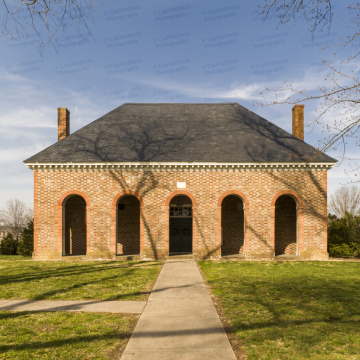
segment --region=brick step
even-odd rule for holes
[[[166,259],[194,259],[194,258],[193,254],[185,253],[170,253],[169,256],[166,257]]]
[[[233,259],[246,259],[246,256],[239,254],[233,254],[231,255],[225,255],[220,258],[226,260]]]
[[[62,256],[62,260],[69,261],[87,260],[86,255],[85,255],[65,255],[67,256]]]
[[[121,261],[137,261],[141,260],[141,258],[140,254],[136,254],[138,255],[116,255],[116,260]]]
[[[294,260],[298,258],[298,256],[296,255],[289,255],[285,254],[283,255],[278,255],[273,258],[276,260]]]

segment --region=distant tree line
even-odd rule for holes
[[[33,251],[33,211],[23,202],[17,199],[13,200],[8,200],[4,209],[0,211],[0,224],[2,231],[6,233],[5,237],[1,240],[0,249],[0,253],[3,255],[15,255],[17,254],[25,256],[31,256]]]
[[[343,186],[335,191],[330,198],[329,204],[328,227],[328,252],[331,257],[360,257],[360,189],[355,186],[349,187]]]

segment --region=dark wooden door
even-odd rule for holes
[[[181,252],[192,252],[192,218],[185,218],[181,219],[181,242],[180,240],[181,246]]]
[[[192,218],[170,218],[170,233],[169,231],[170,239],[170,252],[192,252]]]

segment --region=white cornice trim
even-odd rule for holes
[[[335,162],[331,163],[292,162],[270,162],[238,163],[223,163],[175,162],[115,162],[83,163],[70,163],[27,163],[25,164],[29,169],[37,171],[125,171],[296,171],[310,171],[322,171],[331,169],[335,164]]]

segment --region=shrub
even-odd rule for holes
[[[353,246],[346,244],[339,244],[331,245],[330,243],[329,248],[329,255],[332,257],[353,257],[355,256],[357,252],[355,248]]]
[[[18,246],[17,251],[18,254],[24,256],[31,256],[33,251],[33,240],[34,236],[33,221],[32,221],[28,223],[27,228],[24,229],[21,234],[21,240]]]
[[[15,255],[17,252],[17,248],[18,244],[16,240],[13,237],[11,233],[8,233],[2,240],[1,242],[0,249],[1,254],[6,255]]]
[[[329,255],[334,257],[338,256],[341,257],[345,257],[360,256],[360,215],[353,215],[347,211],[344,216],[340,219],[335,216],[329,214],[328,219],[328,247]]]

